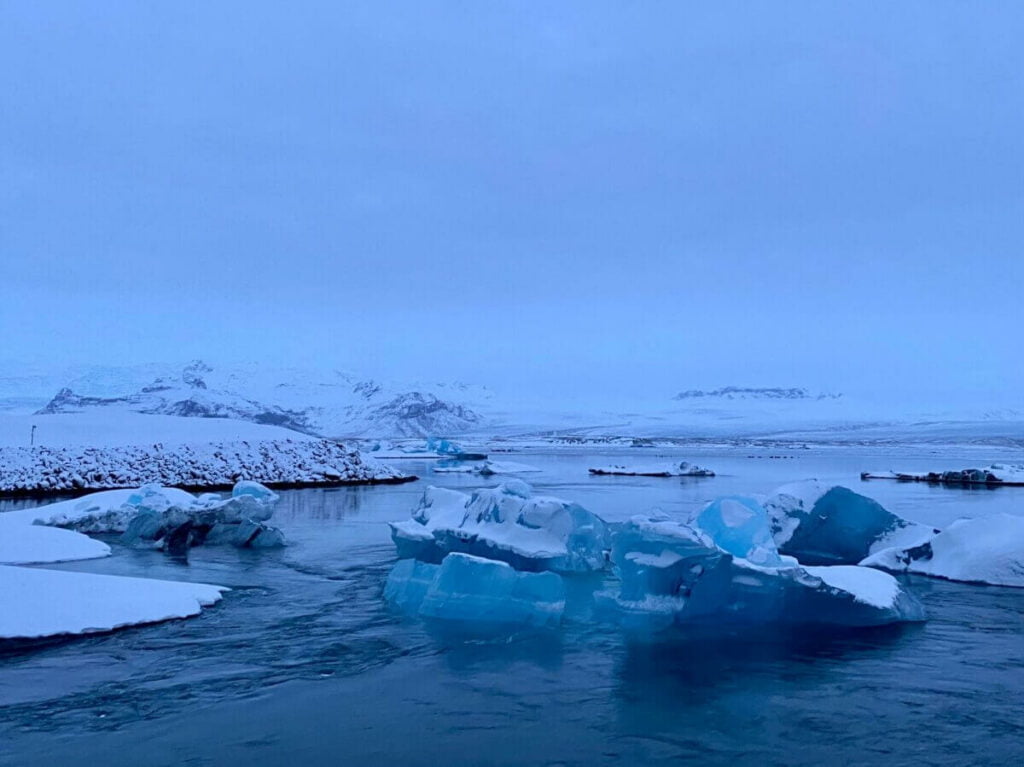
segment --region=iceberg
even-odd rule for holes
[[[936,528],[907,521],[888,511],[874,500],[841,486],[828,486],[815,480],[805,480],[780,487],[763,503],[771,524],[772,534],[780,552],[792,556],[805,565],[856,565],[873,552],[894,546],[913,547],[927,540],[937,532]]]
[[[404,612],[430,619],[454,623],[472,623],[477,627],[491,626],[500,628],[520,626],[553,627],[559,625],[565,606],[565,588],[562,578],[553,572],[519,572],[507,563],[461,553],[451,553],[444,557],[440,565],[409,559],[400,560],[390,572],[386,582],[384,594],[387,601]]]
[[[227,589],[221,586],[20,567],[0,566],[0,589],[5,604],[0,612],[0,640],[34,640],[65,635],[87,634],[197,615],[202,608],[217,603]]]
[[[111,551],[107,544],[76,532],[62,529],[21,523],[12,525],[0,523],[0,565],[40,564],[84,560],[109,556]]]
[[[1009,486],[1024,487],[1024,465],[1006,464],[997,463],[981,469],[973,468],[926,473],[889,471],[885,472],[861,472],[861,480],[890,479],[905,482],[921,482],[951,486],[984,486],[988,487]]]
[[[525,464],[506,461],[492,461],[488,460],[480,464],[455,463],[446,465],[439,465],[433,468],[434,473],[470,473],[488,476],[503,474],[508,475],[539,472],[541,469]]]
[[[183,490],[152,484],[133,489],[102,491],[80,498],[0,515],[0,531],[11,525],[20,528],[33,525],[49,525],[92,534],[122,534],[122,543],[151,545],[181,555],[192,546],[205,542],[230,544],[241,547],[267,547],[284,545],[282,532],[264,523],[273,515],[278,495],[257,482],[245,481],[236,484],[228,497],[207,493],[197,497]],[[11,536],[26,534],[12,531]],[[33,561],[57,561],[51,559]]]
[[[648,632],[695,624],[801,624],[858,627],[922,620],[925,614],[919,602],[886,573],[859,566],[803,567],[792,557],[779,555],[771,536],[767,515],[754,499],[731,497],[713,501],[688,524],[661,517],[634,517],[614,538],[611,558],[620,580],[619,592],[606,591],[596,594],[597,607],[627,629]]]
[[[518,480],[511,480],[497,487],[478,490],[471,495],[443,488],[428,487],[410,520],[391,523],[391,533],[401,559],[412,558],[435,564],[440,563],[449,552],[462,552],[505,562],[522,571],[584,572],[603,569],[606,562],[605,553],[610,544],[609,530],[603,520],[577,504],[546,496],[533,496],[530,486]]]
[[[659,465],[640,465],[636,466],[624,465],[614,465],[587,469],[593,475],[637,476],[656,477],[715,477],[715,471],[683,461],[682,462]]]
[[[860,563],[865,566],[876,567],[895,572],[908,572],[957,581],[1016,587],[1024,587],[1024,517],[1006,514],[998,514],[986,517],[958,520],[923,543],[909,547],[894,547],[875,552]]]

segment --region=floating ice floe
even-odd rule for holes
[[[111,631],[119,628],[193,616],[221,599],[225,588],[213,585],[155,580],[21,567],[0,566],[0,592],[3,596],[3,607],[0,611],[0,640],[28,640]]]
[[[42,564],[92,559],[110,556],[111,550],[107,544],[76,532],[57,528],[22,523],[16,524],[2,524],[4,515],[0,514],[0,565]]]
[[[497,627],[521,626],[550,627],[559,624],[565,605],[565,588],[562,578],[554,572],[519,572],[507,563],[461,553],[451,553],[444,557],[440,565],[410,559],[400,560],[391,571],[385,585],[385,598],[392,604],[405,612],[436,620],[461,623],[472,623],[477,627],[490,625]]]
[[[779,555],[769,531],[767,515],[754,499],[726,498],[711,503],[689,525],[660,517],[635,517],[614,538],[611,558],[621,582],[620,592],[600,592],[596,602],[603,611],[626,628],[648,632],[676,625],[711,624],[812,624],[857,627],[923,620],[923,607],[891,577],[880,571],[858,566],[802,567],[794,558]]]
[[[410,520],[391,524],[392,535],[400,558],[413,558],[437,564],[450,552],[463,552],[506,562],[519,570],[535,572],[539,571],[574,572],[598,570],[605,566],[605,552],[610,544],[608,528],[600,518],[577,504],[546,496],[533,496],[529,486],[519,480],[511,480],[497,487],[479,490],[470,495],[447,489],[428,487]]]
[[[683,476],[698,477],[715,477],[715,471],[682,461],[684,462],[659,465],[614,465],[587,469],[589,473],[595,475],[635,476],[658,477],[679,477]]]
[[[982,485],[990,487],[1005,486],[1024,486],[1024,465],[1002,464],[993,464],[989,467],[937,472],[863,472],[860,477],[865,480],[876,479],[889,479],[908,482],[921,482],[959,486],[969,486]]]
[[[354,484],[405,481],[406,475],[328,440],[277,440],[200,443],[165,446],[160,444],[113,447],[0,447],[0,493],[23,494],[138,487],[147,484],[197,488],[220,488],[244,479],[278,485]]]
[[[856,565],[873,552],[894,546],[911,547],[926,541],[938,531],[934,528],[907,521],[888,511],[874,500],[840,486],[828,486],[813,479],[781,486],[764,503],[776,545],[781,553],[793,556],[804,565]]]
[[[434,473],[470,473],[484,476],[503,475],[511,475],[540,472],[539,468],[517,462],[501,461],[492,461],[488,460],[481,464],[465,463],[460,462],[446,465],[440,465],[433,468]]]
[[[959,581],[1018,587],[1024,587],[1024,517],[1005,514],[997,514],[987,517],[959,520],[919,545],[908,547],[894,547],[875,552],[860,564],[898,572],[908,572]]]

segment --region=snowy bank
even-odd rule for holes
[[[3,596],[3,608],[0,612],[0,640],[23,640],[103,632],[125,627],[193,616],[221,599],[225,588],[220,586],[19,567],[0,566],[0,592]]]
[[[42,564],[92,559],[109,556],[111,552],[109,545],[73,531],[31,524],[3,524],[6,514],[0,514],[0,565]]]
[[[196,489],[227,489],[239,480],[253,480],[272,487],[386,483],[408,481],[409,477],[387,466],[363,459],[359,452],[346,450],[342,445],[327,440],[280,440],[134,445],[111,447],[52,447],[44,445],[0,448],[0,494],[25,495],[136,487],[151,483]]]

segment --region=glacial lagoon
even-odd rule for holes
[[[210,765],[465,764],[482,765],[747,764],[900,763],[960,765],[1016,761],[1024,738],[1024,590],[963,584],[912,576],[899,578],[926,605],[928,622],[869,630],[817,632],[758,629],[637,638],[594,620],[585,596],[600,576],[581,576],[569,585],[577,591],[560,630],[477,637],[452,634],[390,611],[381,596],[385,579],[396,558],[386,522],[406,519],[427,484],[467,490],[497,484],[501,477],[432,472],[430,461],[406,461],[401,467],[422,477],[410,485],[284,491],[274,519],[289,541],[283,550],[196,547],[184,563],[157,552],[119,547],[109,559],[63,565],[64,569],[216,583],[232,587],[222,603],[192,619],[8,652],[0,656],[0,765]],[[768,493],[785,482],[813,477],[870,495],[904,518],[941,527],[960,517],[1024,513],[1024,491],[1010,488],[969,489],[858,480],[860,470],[952,468],[1023,459],[1019,450],[918,447],[856,448],[825,445],[809,449],[732,446],[694,450],[638,449],[535,449],[507,456],[542,469],[524,478],[538,491],[576,501],[613,524],[655,509],[682,520],[718,495]],[[592,477],[588,466],[642,460],[691,460],[717,470],[716,478]],[[33,502],[0,500],[0,512]]]

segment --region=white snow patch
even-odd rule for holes
[[[857,602],[880,608],[888,608],[894,606],[901,590],[899,584],[890,574],[866,567],[846,565],[817,567],[803,566],[806,572],[820,579],[829,586],[852,594]]]
[[[0,592],[3,596],[3,608],[0,612],[0,639],[33,639],[69,634],[85,634],[197,615],[202,608],[219,602],[226,587],[220,586],[9,566],[0,566]]]

